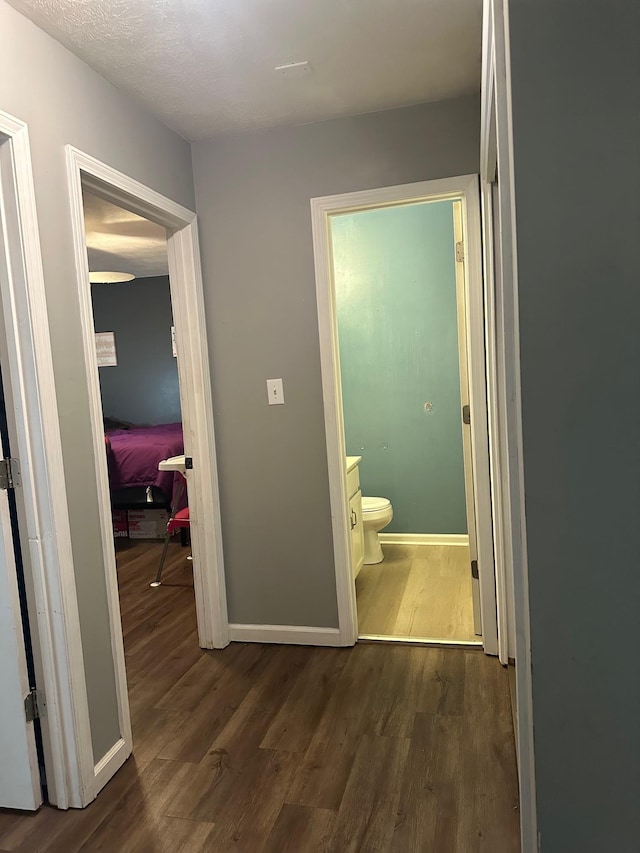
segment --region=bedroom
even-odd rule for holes
[[[193,580],[187,527],[180,527],[163,548],[168,521],[173,511],[187,508],[186,480],[178,471],[159,471],[158,462],[184,453],[180,392],[169,277],[165,229],[85,190],[83,204],[106,452],[125,655],[128,659],[142,645],[148,645],[150,654],[141,657],[152,662],[164,639],[171,646],[179,616],[194,609]],[[126,612],[144,613],[144,620],[125,620]],[[161,572],[162,589],[149,589]],[[143,672],[130,673],[130,679],[142,677]],[[151,627],[141,631],[141,623]]]

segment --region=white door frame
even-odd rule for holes
[[[495,289],[495,269],[493,219],[493,201],[490,183],[495,179],[487,180],[487,175],[495,176],[497,163],[494,69],[495,58],[492,44],[490,44],[483,68],[487,76],[487,100],[483,104],[481,119],[481,178],[480,182],[483,256],[483,274],[485,285],[485,330],[488,400],[491,411],[489,422],[489,446],[493,515],[494,552],[496,580],[496,609],[498,628],[498,656],[501,663],[507,665],[509,658],[509,629],[506,596],[505,549],[505,537],[508,533],[508,518],[503,503],[501,454],[500,449],[501,384],[499,378],[503,367],[497,341],[499,323]]]
[[[82,197],[82,188],[167,228],[167,244],[172,304],[174,315],[185,453],[193,458],[196,475],[189,478],[190,530],[199,643],[202,648],[223,648],[229,642],[212,398],[196,214],[72,146],[67,146],[68,186],[70,195],[78,294],[93,434],[95,475],[97,480],[113,657],[116,676],[121,739],[93,767],[96,794],[132,752],[132,741],[107,468],[104,447],[103,417],[94,332]],[[157,595],[159,591],[149,589],[149,595]]]
[[[517,262],[516,220],[509,40],[508,0],[484,0],[481,118],[481,187],[483,199],[483,225],[486,248],[493,253],[492,189],[497,167],[499,176],[500,232],[498,236],[502,285],[496,296],[500,304],[487,305],[494,334],[488,338],[492,351],[489,358],[490,387],[497,398],[494,402],[501,412],[502,431],[492,437],[491,448],[492,464],[499,487],[496,509],[503,536],[496,539],[496,547],[502,549],[499,561],[501,571],[497,578],[501,621],[513,613],[515,625],[509,627],[515,641],[515,648],[508,648],[508,654],[515,657],[518,766],[520,797],[521,853],[534,853],[538,850],[530,631],[523,454]],[[493,256],[486,262],[487,292],[495,293]],[[502,336],[495,336],[498,318],[501,324]],[[508,590],[513,589],[513,600],[509,602]]]
[[[28,614],[38,639],[38,649],[33,651],[39,656],[48,713],[41,722],[47,763],[47,782],[50,801],[61,809],[82,805],[91,798],[93,783],[91,742],[82,647],[76,640],[80,631],[58,416],[28,130],[26,123],[0,111],[0,133],[3,137],[0,154],[12,173],[13,226],[6,247],[9,273],[6,290],[1,294],[10,362],[4,380],[9,382],[18,438],[17,453],[21,461],[23,498],[27,530],[21,531],[28,542],[30,567],[35,599],[35,611]]]
[[[466,302],[466,263],[463,250],[462,261],[455,259],[456,303],[459,372],[460,380],[460,403],[464,412],[464,406],[470,406],[470,386],[468,340],[468,312]],[[478,561],[477,527],[475,515],[475,493],[473,475],[473,445],[470,425],[465,424],[463,418],[462,429],[463,461],[467,531],[466,539],[468,543],[470,561]],[[482,636],[482,612],[479,580],[472,576],[471,583],[474,631],[477,636]],[[462,201],[457,201],[452,203],[455,244],[462,243],[463,248],[465,237],[463,219]]]
[[[358,630],[355,585],[351,565],[348,523],[345,445],[335,298],[331,261],[329,218],[332,214],[424,201],[457,200],[462,201],[465,238],[465,293],[468,316],[467,345],[469,356],[469,390],[472,415],[471,422],[474,493],[476,518],[483,643],[486,654],[496,654],[498,649],[490,490],[485,365],[480,209],[477,174],[382,188],[312,199],[311,204],[324,409],[340,637],[341,645],[352,645],[357,641]]]

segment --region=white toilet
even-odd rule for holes
[[[362,514],[364,538],[364,564],[375,564],[383,561],[384,556],[379,539],[378,533],[390,523],[393,517],[393,509],[390,501],[383,497],[362,497]]]

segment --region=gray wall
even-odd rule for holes
[[[477,172],[479,157],[479,101],[474,97],[296,127],[226,137],[193,145],[194,178],[199,215],[220,476],[222,517],[230,620],[234,622],[336,627],[337,619],[309,201],[312,197]],[[265,379],[283,376],[286,405],[267,406]]]
[[[173,323],[169,279],[166,275],[107,285],[93,285],[91,289],[95,331],[114,331],[118,365],[99,368],[103,410],[105,415],[138,424],[157,424],[177,422],[181,420],[177,362],[172,353],[170,329]]]
[[[629,853],[640,849],[640,736],[640,667],[638,653],[640,586],[638,555],[640,440],[639,332],[640,198],[640,5],[629,1],[511,0],[510,5],[525,482],[532,646],[533,700],[538,813],[542,853]]]
[[[194,202],[189,146],[34,25],[0,0],[0,108],[29,123],[36,196],[60,417],[75,566],[95,758],[99,759],[119,737],[107,610],[96,484],[91,474],[92,445],[79,316],[64,147],[68,142],[192,209]]]

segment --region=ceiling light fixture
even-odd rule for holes
[[[128,273],[112,271],[95,271],[89,273],[89,281],[93,284],[106,284],[123,282],[127,282],[134,279],[135,275]]]

